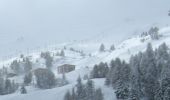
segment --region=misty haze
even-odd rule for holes
[[[84,100],[170,100],[170,32],[170,0],[0,0],[0,55],[0,100]]]

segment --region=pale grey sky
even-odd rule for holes
[[[24,37],[27,41],[26,43],[30,44],[54,42],[61,42],[71,40],[79,40],[89,38],[96,36],[101,33],[105,34],[113,40],[119,40],[126,36],[130,34],[134,34],[134,32],[141,28],[141,29],[147,27],[147,25],[154,24],[168,24],[168,18],[167,13],[170,8],[170,0],[0,0],[0,39],[2,40],[0,44],[6,45],[9,47],[11,47],[7,45],[15,45],[10,43],[20,37]]]
[[[121,23],[126,20],[138,20],[136,21],[145,20],[143,21],[152,19],[153,15],[156,18],[162,15],[166,16],[166,13],[169,7],[170,9],[170,0],[0,0],[0,36],[6,36],[10,35],[14,36],[28,36],[32,37],[33,36],[45,37],[61,39],[62,41],[63,36],[71,39],[75,37],[80,37],[80,39],[83,34],[83,38],[88,37],[93,34],[97,34],[108,29],[116,27],[117,24]],[[57,38],[61,36],[62,38]]]

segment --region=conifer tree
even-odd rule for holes
[[[65,53],[63,49],[62,51],[61,49],[60,56],[65,57]]]
[[[104,44],[101,44],[100,48],[99,49],[100,52],[104,52],[105,51],[105,47]]]
[[[64,97],[64,100],[71,100],[71,95],[69,91],[68,90]]]
[[[115,50],[115,46],[113,45],[111,45],[110,50],[113,51]]]
[[[24,69],[25,73],[29,73],[32,68],[32,62],[28,59],[30,58],[26,58],[24,65]]]
[[[87,83],[86,84],[86,90],[87,100],[94,100],[94,95],[95,91],[94,84],[92,80],[88,79]]]
[[[35,72],[36,81],[38,88],[43,89],[48,89],[52,88],[56,85],[55,76],[53,72],[48,69],[45,69],[42,68],[35,70],[34,74]]]
[[[75,99],[79,100],[82,100],[86,98],[86,94],[84,85],[82,84],[82,80],[80,76],[79,77],[77,80],[77,86],[76,84],[77,91],[76,89],[77,98]]]
[[[76,100],[76,94],[74,88],[72,88],[72,91],[71,100]]]
[[[22,86],[20,90],[21,94],[27,94],[27,90],[26,90],[25,86]]]
[[[24,78],[24,85],[29,85],[32,81],[32,73],[31,72],[27,74],[26,74]]]
[[[101,89],[100,88],[96,90],[95,93],[94,100],[104,100],[104,97]]]
[[[19,62],[16,60],[15,60],[11,63],[10,67],[16,74],[21,73],[21,70]]]

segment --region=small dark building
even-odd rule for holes
[[[58,69],[57,69],[59,74],[63,73],[67,73],[72,71],[75,70],[75,65],[65,64],[63,65],[58,67]]]

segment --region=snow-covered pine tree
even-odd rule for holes
[[[77,98],[75,99],[80,100],[84,100],[86,98],[86,94],[85,87],[82,83],[82,80],[80,76],[79,77],[77,80],[76,89],[77,87],[76,92],[77,97],[76,95]]]
[[[95,65],[93,68],[92,72],[91,73],[91,78],[97,78],[98,76],[98,65]]]
[[[47,68],[50,69],[53,65],[53,58],[50,53],[51,52],[44,52],[46,53],[42,52],[41,55],[41,57],[45,59],[45,63]]]
[[[138,76],[132,75],[131,78],[131,86],[130,84],[131,87],[129,93],[130,91],[129,95],[129,99],[132,100],[139,100],[141,92],[140,94],[140,88],[139,87],[140,85],[138,80]]]
[[[32,68],[32,62],[28,59],[30,58],[26,58],[25,61],[24,65],[24,69],[25,73],[29,73]]]
[[[167,94],[169,90],[166,89],[170,89],[170,77],[168,76],[166,76],[166,78],[165,76],[163,80],[162,78],[161,85],[161,89],[160,93],[162,93],[158,96],[162,96],[162,98],[168,97],[167,96]],[[165,99],[165,100],[169,100],[167,99]],[[167,92],[167,93],[166,94],[166,92]],[[164,100],[164,99],[163,99],[163,100]]]
[[[117,98],[121,100],[125,100],[129,98],[129,87],[127,87],[127,85],[121,82],[117,85],[116,89],[117,88],[115,92]]]
[[[104,52],[105,51],[105,47],[104,44],[101,44],[99,50],[100,52]]]
[[[86,84],[86,93],[87,97],[86,95],[86,100],[94,100],[94,96],[95,90],[94,84],[92,80],[88,79],[87,83]]]
[[[157,88],[159,87],[158,76],[158,70],[156,66],[156,61],[153,49],[152,50],[152,45],[149,43],[147,47],[147,49],[143,57],[144,60],[145,58],[144,62],[140,62],[144,64],[140,67],[143,67],[143,76],[144,74],[143,80],[143,84],[145,95],[149,100],[154,100],[154,97],[156,93],[155,93]],[[144,65],[146,66],[143,66]]]
[[[164,42],[162,45],[160,45],[158,49],[157,48],[155,52],[156,58],[156,65],[159,73],[158,74],[160,80],[162,80],[162,78],[164,78],[165,73],[168,73],[166,72],[170,70],[167,69],[169,69],[168,65],[169,67],[170,56],[168,52],[169,48],[168,47]]]
[[[105,78],[108,73],[109,69],[108,65],[106,64],[108,63],[103,63],[102,61],[99,65],[95,65],[91,73],[91,78]]]
[[[169,86],[166,90],[165,89],[164,96],[163,100],[170,100],[170,87]]]
[[[6,79],[5,82],[5,94],[8,94],[12,93],[13,88],[12,85],[11,81],[8,79]]]
[[[94,100],[104,100],[104,98],[101,88],[100,88],[96,90],[95,93]]]
[[[32,81],[32,73],[31,72],[27,74],[24,76],[24,85],[29,85]]]
[[[22,86],[20,90],[21,94],[27,94],[27,90],[26,90],[25,86]]]
[[[71,96],[70,91],[67,91],[67,92],[64,97],[64,100],[71,100]]]
[[[5,83],[4,85],[5,81],[4,79],[1,75],[0,78],[0,95],[3,95],[4,93]]]
[[[95,87],[95,86],[92,80],[90,79],[89,78],[86,84],[82,84],[82,82],[80,76],[79,77],[77,80],[76,88],[75,91],[73,87],[72,89],[72,93],[71,94],[68,90],[67,93],[65,95],[64,100],[104,100],[103,94],[101,89],[100,88],[96,90]]]
[[[110,80],[110,74],[109,74],[106,76],[105,84],[106,86],[110,86],[111,83],[111,80]],[[110,72],[109,72],[110,73]]]
[[[114,43],[112,46],[111,44],[110,50],[112,51],[116,50],[115,49]]]
[[[71,100],[76,100],[77,96],[76,98],[76,94],[74,88],[72,88]]]
[[[63,49],[62,51],[61,49],[60,56],[65,57],[65,53]]]
[[[16,60],[15,60],[11,63],[10,67],[16,74],[21,73],[21,70],[19,62]]]
[[[153,40],[158,40],[160,38],[159,33],[158,34],[159,28],[157,27],[151,27],[148,33],[149,33],[149,34]]]

